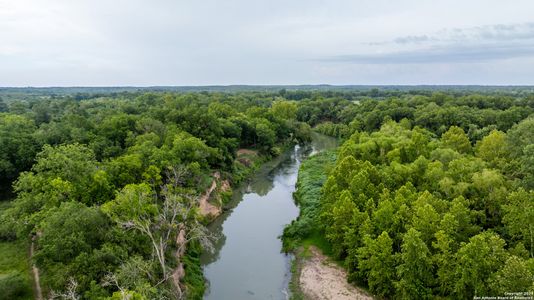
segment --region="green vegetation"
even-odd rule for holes
[[[336,160],[336,153],[330,151],[326,152],[322,152],[312,156],[303,162],[299,170],[296,191],[294,195],[295,200],[300,208],[300,216],[284,229],[283,238],[284,251],[294,250],[296,246],[302,243],[303,245],[313,244],[319,247],[323,250],[327,250],[329,246],[325,241],[324,237],[317,231],[320,211],[320,205],[319,200],[322,187],[327,178],[327,174],[334,165]]]
[[[534,222],[532,203],[534,192],[531,148],[534,144],[533,98],[472,95],[459,96],[443,93],[429,95],[411,95],[379,101],[365,100],[346,106],[338,117],[340,123],[326,123],[317,127],[318,131],[347,139],[337,152],[337,161],[325,180],[317,159],[314,172],[310,172],[314,157],[301,167],[296,198],[303,210],[299,219],[285,229],[284,238],[286,249],[293,249],[312,240],[321,245],[320,235],[328,241],[334,259],[341,260],[349,273],[349,280],[368,289],[376,295],[387,298],[418,299],[439,297],[463,299],[486,295],[502,295],[510,291],[534,291],[534,257],[531,226]],[[317,211],[309,217],[310,206]],[[319,192],[320,181],[325,183]]]
[[[260,163],[281,153],[288,144],[309,142],[312,129],[345,140],[337,151],[318,154],[303,163],[295,197],[301,208],[301,216],[284,230],[284,248],[291,251],[302,245],[316,245],[342,263],[348,271],[349,279],[382,297],[412,299],[439,297],[459,299],[533,289],[534,259],[533,229],[534,219],[534,98],[531,88],[431,87],[416,89],[408,87],[274,87],[209,88],[211,92],[161,87],[144,91],[134,88],[0,89],[0,196],[11,201],[0,214],[0,249],[10,259],[0,262],[0,294],[13,298],[31,297],[30,263],[26,251],[30,238],[36,240],[34,262],[40,268],[42,289],[46,297],[71,293],[83,299],[107,299],[202,298],[205,286],[198,258],[201,251],[208,251],[213,239],[197,206],[199,198],[211,184],[215,173],[234,184],[245,179]],[[220,199],[228,199],[231,192],[218,190]]]
[[[23,242],[0,242],[0,253],[2,254],[0,257],[0,292],[1,290],[0,299],[32,299],[31,276],[29,262],[27,258],[28,249],[29,249],[27,244]]]
[[[31,274],[30,263],[28,259],[29,245],[28,247],[27,241],[8,241],[4,240],[0,242],[0,287],[0,299],[32,299]],[[8,208],[10,203],[6,202],[0,202],[0,214],[6,209]]]
[[[0,235],[2,251],[15,265],[1,265],[0,294],[13,298],[28,296],[30,290],[29,265],[26,248],[30,238],[35,238],[35,254],[33,260],[40,270],[41,286],[46,297],[74,294],[83,299],[113,299],[129,295],[137,299],[176,298],[200,299],[204,293],[205,285],[199,262],[200,251],[208,251],[214,238],[205,227],[204,218],[198,208],[198,199],[210,185],[216,172],[231,182],[241,181],[263,160],[278,154],[285,144],[308,141],[311,127],[296,120],[297,103],[278,98],[250,95],[143,93],[124,94],[90,98],[83,100],[61,96],[8,101],[0,115],[0,143],[7,146],[0,148],[0,177],[5,195],[14,194],[14,199],[0,215]],[[231,191],[225,190],[218,196],[228,200]]]

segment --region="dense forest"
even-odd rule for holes
[[[350,281],[367,288],[371,293],[385,298],[418,299],[436,298],[471,299],[475,296],[504,296],[506,292],[534,292],[534,125],[532,97],[503,97],[474,95],[456,96],[444,93],[435,93],[430,96],[410,96],[379,101],[365,100],[353,105],[345,106],[327,122],[314,127],[320,132],[344,138],[345,142],[336,153],[320,154],[304,163],[299,174],[297,200],[301,206],[301,216],[284,230],[285,249],[294,249],[304,242],[315,243],[342,263],[348,271]]]
[[[0,174],[4,198],[15,198],[2,206],[0,237],[3,241],[18,241],[24,253],[30,241],[34,240],[35,250],[32,260],[39,269],[42,289],[45,295],[61,297],[70,293],[86,299],[130,297],[148,299],[185,297],[200,298],[205,290],[198,259],[201,247],[208,250],[213,239],[205,229],[207,217],[200,214],[197,207],[198,198],[210,184],[215,171],[222,177],[234,183],[241,181],[253,165],[250,161],[236,158],[237,149],[252,148],[262,157],[277,155],[287,143],[304,142],[309,138],[310,126],[296,120],[296,103],[252,95],[189,94],[155,94],[143,93],[77,101],[74,97],[2,102],[0,117]],[[0,278],[1,299],[29,296],[30,280],[23,267],[9,272]]]
[[[411,299],[439,297],[460,299],[534,289],[534,96],[531,91],[519,88],[487,89],[429,89],[351,88],[283,89],[256,91],[197,91],[87,90],[5,90],[0,105],[0,176],[2,199],[0,210],[0,251],[13,254],[13,261],[0,261],[0,299],[32,298],[30,264],[38,267],[43,295],[59,298],[73,296],[83,299],[118,299],[201,298],[206,287],[198,260],[201,251],[209,251],[214,238],[204,227],[211,219],[199,211],[198,200],[217,176],[233,184],[245,180],[258,163],[239,156],[240,149],[250,149],[260,161],[278,155],[290,144],[308,142],[312,130],[345,140],[338,150],[313,156],[301,166],[296,197],[302,215],[284,230],[284,249],[292,251],[311,238],[347,268],[350,281],[381,297]],[[24,255],[30,247],[34,250],[30,259]]]

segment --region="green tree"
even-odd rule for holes
[[[520,258],[512,255],[506,261],[500,270],[492,277],[491,286],[492,290],[498,295],[504,295],[512,291],[515,292],[532,292],[534,287],[534,275],[528,267],[527,262]]]
[[[1,97],[0,98],[0,113],[7,112],[8,112],[9,109],[7,105]]]
[[[395,283],[397,291],[402,299],[427,299],[431,297],[431,289],[433,281],[433,276],[431,256],[429,249],[421,238],[421,234],[413,228],[410,228],[404,236],[402,246],[400,257],[400,263],[397,268],[397,274],[399,281]]]
[[[126,154],[113,159],[107,165],[110,175],[113,180],[115,186],[119,188],[132,183],[136,183],[140,182],[142,178],[142,174],[145,169],[143,166],[143,162],[141,156],[137,154]]]
[[[325,229],[325,236],[332,244],[333,252],[336,257],[342,258],[346,255],[345,234],[350,229],[353,214],[356,208],[349,191],[344,191],[332,207],[330,212],[324,215],[326,220],[327,220],[328,224]]]
[[[531,117],[522,121],[511,128],[507,133],[508,144],[510,148],[511,154],[514,157],[519,157],[523,155],[524,148],[529,145],[534,144],[534,118]]]
[[[380,296],[388,296],[393,294],[393,283],[395,279],[395,261],[393,253],[392,244],[393,243],[387,232],[384,231],[375,241],[368,235],[363,238],[364,245],[358,249],[358,266],[363,277],[367,278],[367,282],[371,291],[372,292]]]
[[[436,270],[438,290],[443,295],[450,295],[453,289],[455,278],[454,271],[455,267],[454,253],[455,249],[453,240],[445,231],[441,230],[434,235],[436,240],[432,245],[436,252],[432,257]]]
[[[429,204],[425,204],[421,206],[417,205],[413,207],[414,212],[412,220],[412,227],[420,233],[420,237],[426,244],[430,246],[435,233],[437,232],[440,220],[440,216],[433,207]]]
[[[468,137],[462,128],[455,126],[451,126],[449,130],[442,135],[441,140],[444,146],[455,150],[461,153],[471,153],[471,144]]]
[[[294,102],[281,100],[277,100],[272,103],[271,112],[277,117],[287,120],[295,120],[296,118],[298,108],[296,103]]]
[[[0,146],[0,176],[2,184],[8,185],[16,177],[19,172],[27,170],[30,168],[37,152],[38,146],[32,136],[36,129],[36,127],[33,121],[23,116],[0,113]]]
[[[507,254],[504,248],[505,241],[496,234],[490,231],[486,231],[471,238],[468,244],[463,244],[456,254],[456,259],[455,276],[456,280],[453,291],[456,297],[464,299],[476,296],[488,295],[492,294],[490,287],[491,277],[495,275],[497,271],[501,269],[507,258]]]
[[[534,259],[534,191],[530,191],[528,192],[523,189],[519,189],[518,191],[511,193],[508,197],[508,204],[503,206],[504,213],[503,222],[506,226],[506,229],[514,236],[520,238],[529,249],[530,257]]]
[[[507,142],[506,134],[502,132],[497,130],[492,130],[490,134],[486,136],[476,144],[476,152],[477,156],[483,159],[488,162],[493,166],[502,168],[509,156],[509,146]]]
[[[458,197],[453,200],[450,205],[449,211],[442,216],[439,227],[443,232],[445,234],[449,236],[454,243],[450,245],[452,247],[461,242],[467,242],[470,237],[478,233],[481,228],[474,224],[475,218],[472,211],[469,210],[466,199],[462,197]]]
[[[265,149],[270,149],[275,144],[276,140],[276,135],[275,131],[270,128],[270,126],[264,123],[258,123],[255,128],[258,144],[262,145]]]
[[[172,144],[172,149],[170,150],[172,155],[172,161],[174,165],[184,164],[187,165],[194,162],[199,163],[201,167],[206,168],[209,166],[209,162],[214,160],[217,156],[217,150],[208,146],[201,140],[189,134],[185,133],[180,133],[174,137]]]
[[[519,159],[520,166],[520,170],[522,174],[522,182],[524,187],[528,189],[534,189],[534,143],[525,147],[523,151],[524,155]]]
[[[111,186],[107,184],[108,177],[98,169],[98,164],[95,159],[93,152],[85,146],[77,144],[70,144],[54,147],[45,145],[42,150],[37,156],[37,162],[32,168],[32,173],[36,177],[31,177],[29,173],[23,174],[16,185],[16,190],[27,192],[33,194],[47,191],[33,184],[39,182],[24,179],[25,176],[30,176],[29,178],[37,178],[50,182],[57,179],[61,180],[72,187],[68,194],[68,198],[86,203],[87,204],[98,203],[107,200],[102,198],[110,195]],[[87,193],[93,190],[96,194]]]
[[[54,289],[62,289],[66,284],[69,276],[77,277],[84,275],[76,273],[76,258],[85,253],[92,253],[94,249],[98,249],[106,239],[107,231],[109,227],[108,222],[104,215],[96,208],[89,208],[80,203],[74,202],[64,202],[59,207],[49,210],[37,229],[40,233],[37,244],[37,250],[35,256],[36,263],[43,271],[44,284],[49,285]],[[104,273],[106,269],[101,269],[88,276],[92,279],[96,279],[98,272]],[[87,274],[93,270],[87,269]]]

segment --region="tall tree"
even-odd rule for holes
[[[468,137],[462,128],[455,126],[451,126],[449,130],[442,135],[441,140],[444,146],[455,150],[461,153],[470,153],[472,149],[471,144]]]
[[[387,232],[384,231],[375,241],[369,236],[364,236],[364,245],[358,251],[358,257],[359,261],[358,266],[364,278],[367,278],[367,282],[371,291],[375,294],[382,296],[389,296],[393,294],[393,283],[396,277],[395,274],[395,260],[392,247],[392,241]]]
[[[455,274],[456,280],[453,291],[456,297],[464,299],[471,298],[475,296],[491,295],[490,283],[490,279],[503,265],[508,255],[504,249],[505,241],[494,232],[486,231],[471,238],[468,243],[463,245],[456,254],[456,261]]]
[[[402,246],[400,257],[400,263],[397,269],[397,275],[399,280],[395,285],[398,292],[402,299],[428,299],[432,296],[431,288],[433,281],[433,274],[431,256],[429,249],[421,238],[421,234],[413,228],[410,228],[404,236]]]
[[[534,259],[534,191],[530,191],[528,192],[523,189],[521,189],[516,192],[511,193],[508,198],[508,204],[503,206],[505,214],[503,218],[503,221],[510,233],[516,237],[520,238],[529,249],[530,257]]]
[[[524,292],[534,292],[533,268],[528,266],[526,261],[516,256],[512,255],[506,261],[500,270],[492,277],[492,281],[490,282],[493,292],[497,295],[504,296],[511,291]],[[532,265],[534,261],[530,261]]]

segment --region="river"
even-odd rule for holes
[[[220,237],[217,242],[213,253],[204,253],[201,259],[208,287],[204,298],[220,300],[259,299],[288,299],[288,283],[290,279],[290,267],[292,256],[281,252],[282,243],[279,237],[282,233],[284,227],[299,215],[299,210],[292,198],[301,161],[314,153],[337,146],[337,139],[314,133],[310,144],[303,146],[296,146],[260,168],[251,179],[235,189],[232,200],[229,204],[230,208],[209,225],[209,229]]]

